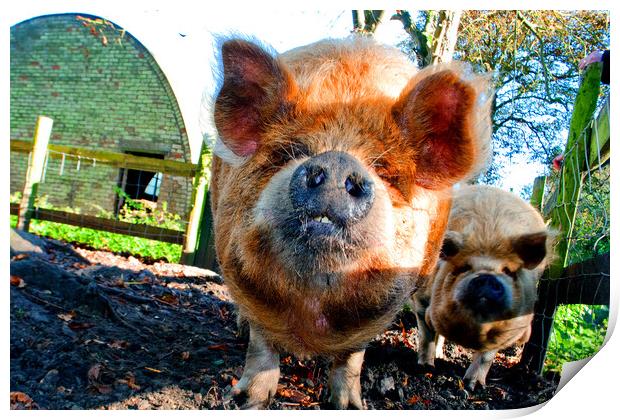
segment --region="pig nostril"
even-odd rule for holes
[[[345,188],[348,193],[349,194],[354,197],[357,198],[365,196],[368,188],[363,178],[356,174],[351,174],[346,178],[345,183]]]
[[[306,184],[308,188],[315,188],[319,186],[324,183],[326,177],[323,168],[311,168],[308,172],[306,176]]]

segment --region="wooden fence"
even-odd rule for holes
[[[201,151],[200,161],[197,165],[176,161],[137,156],[122,153],[78,147],[48,144],[53,124],[51,119],[42,116],[38,118],[33,141],[11,139],[11,151],[26,153],[31,153],[20,204],[11,203],[10,213],[18,216],[17,228],[28,231],[31,219],[43,220],[177,244],[183,246],[181,261],[183,264],[214,268],[215,260],[209,233],[201,234],[201,228],[211,229],[207,191],[209,163],[209,154],[204,146]],[[46,154],[51,152],[60,154],[67,159],[89,159],[105,165],[120,168],[140,170],[184,177],[193,179],[191,208],[185,231],[164,228],[143,224],[130,223],[118,220],[36,207],[35,202],[43,174]]]
[[[586,261],[570,264],[569,251],[574,238],[575,221],[585,179],[594,171],[609,163],[610,155],[609,106],[609,98],[604,102],[598,115],[594,118],[595,111],[600,91],[601,64],[596,64],[588,67],[585,73],[576,99],[562,165],[557,182],[550,186],[546,177],[538,177],[534,182],[531,203],[539,209],[550,225],[558,234],[555,259],[539,283],[538,296],[532,328],[532,335],[523,352],[521,364],[538,373],[543,369],[556,310],[559,305],[574,304],[609,305],[610,293],[610,272],[609,268],[610,256],[608,252],[594,257]],[[549,197],[544,196],[546,190],[553,190]]]

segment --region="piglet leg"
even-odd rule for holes
[[[436,343],[439,338],[435,331],[427,322],[425,314],[426,310],[425,306],[420,308],[416,308],[415,314],[417,322],[418,334],[418,364],[422,366],[434,366],[434,362],[436,353]]]
[[[364,409],[361,397],[361,391],[360,376],[365,350],[361,350],[356,352],[347,354],[340,357],[336,357],[333,362],[329,377],[330,393],[330,402],[336,409],[346,409],[350,408],[359,409]]]
[[[275,350],[271,344],[267,342],[256,327],[250,324],[249,341],[244,370],[241,378],[233,388],[231,392],[231,396],[238,400],[243,400],[242,409],[261,409],[267,407],[272,397],[275,395],[280,374],[279,363],[279,353]]]
[[[470,391],[474,390],[477,384],[483,387],[486,385],[486,377],[495,357],[497,350],[482,352],[476,352],[473,356],[473,361],[467,370],[464,376],[464,381],[466,386]]]

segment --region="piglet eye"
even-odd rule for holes
[[[508,267],[504,267],[502,270],[503,273],[513,278],[517,277],[516,276],[516,272],[510,270]]]
[[[471,270],[473,268],[468,264],[466,264],[455,268],[452,272],[452,274],[456,276],[457,275],[464,273]]]

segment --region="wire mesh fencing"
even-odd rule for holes
[[[606,334],[609,311],[610,209],[609,101],[607,97],[597,115],[567,147],[564,153],[561,166],[548,176],[540,179],[542,197],[534,200],[539,205],[544,217],[558,234],[555,259],[539,284],[538,299],[531,338],[524,350],[522,363],[539,372],[544,370],[552,375],[560,374],[563,363],[583,359],[596,353],[603,343]]]

